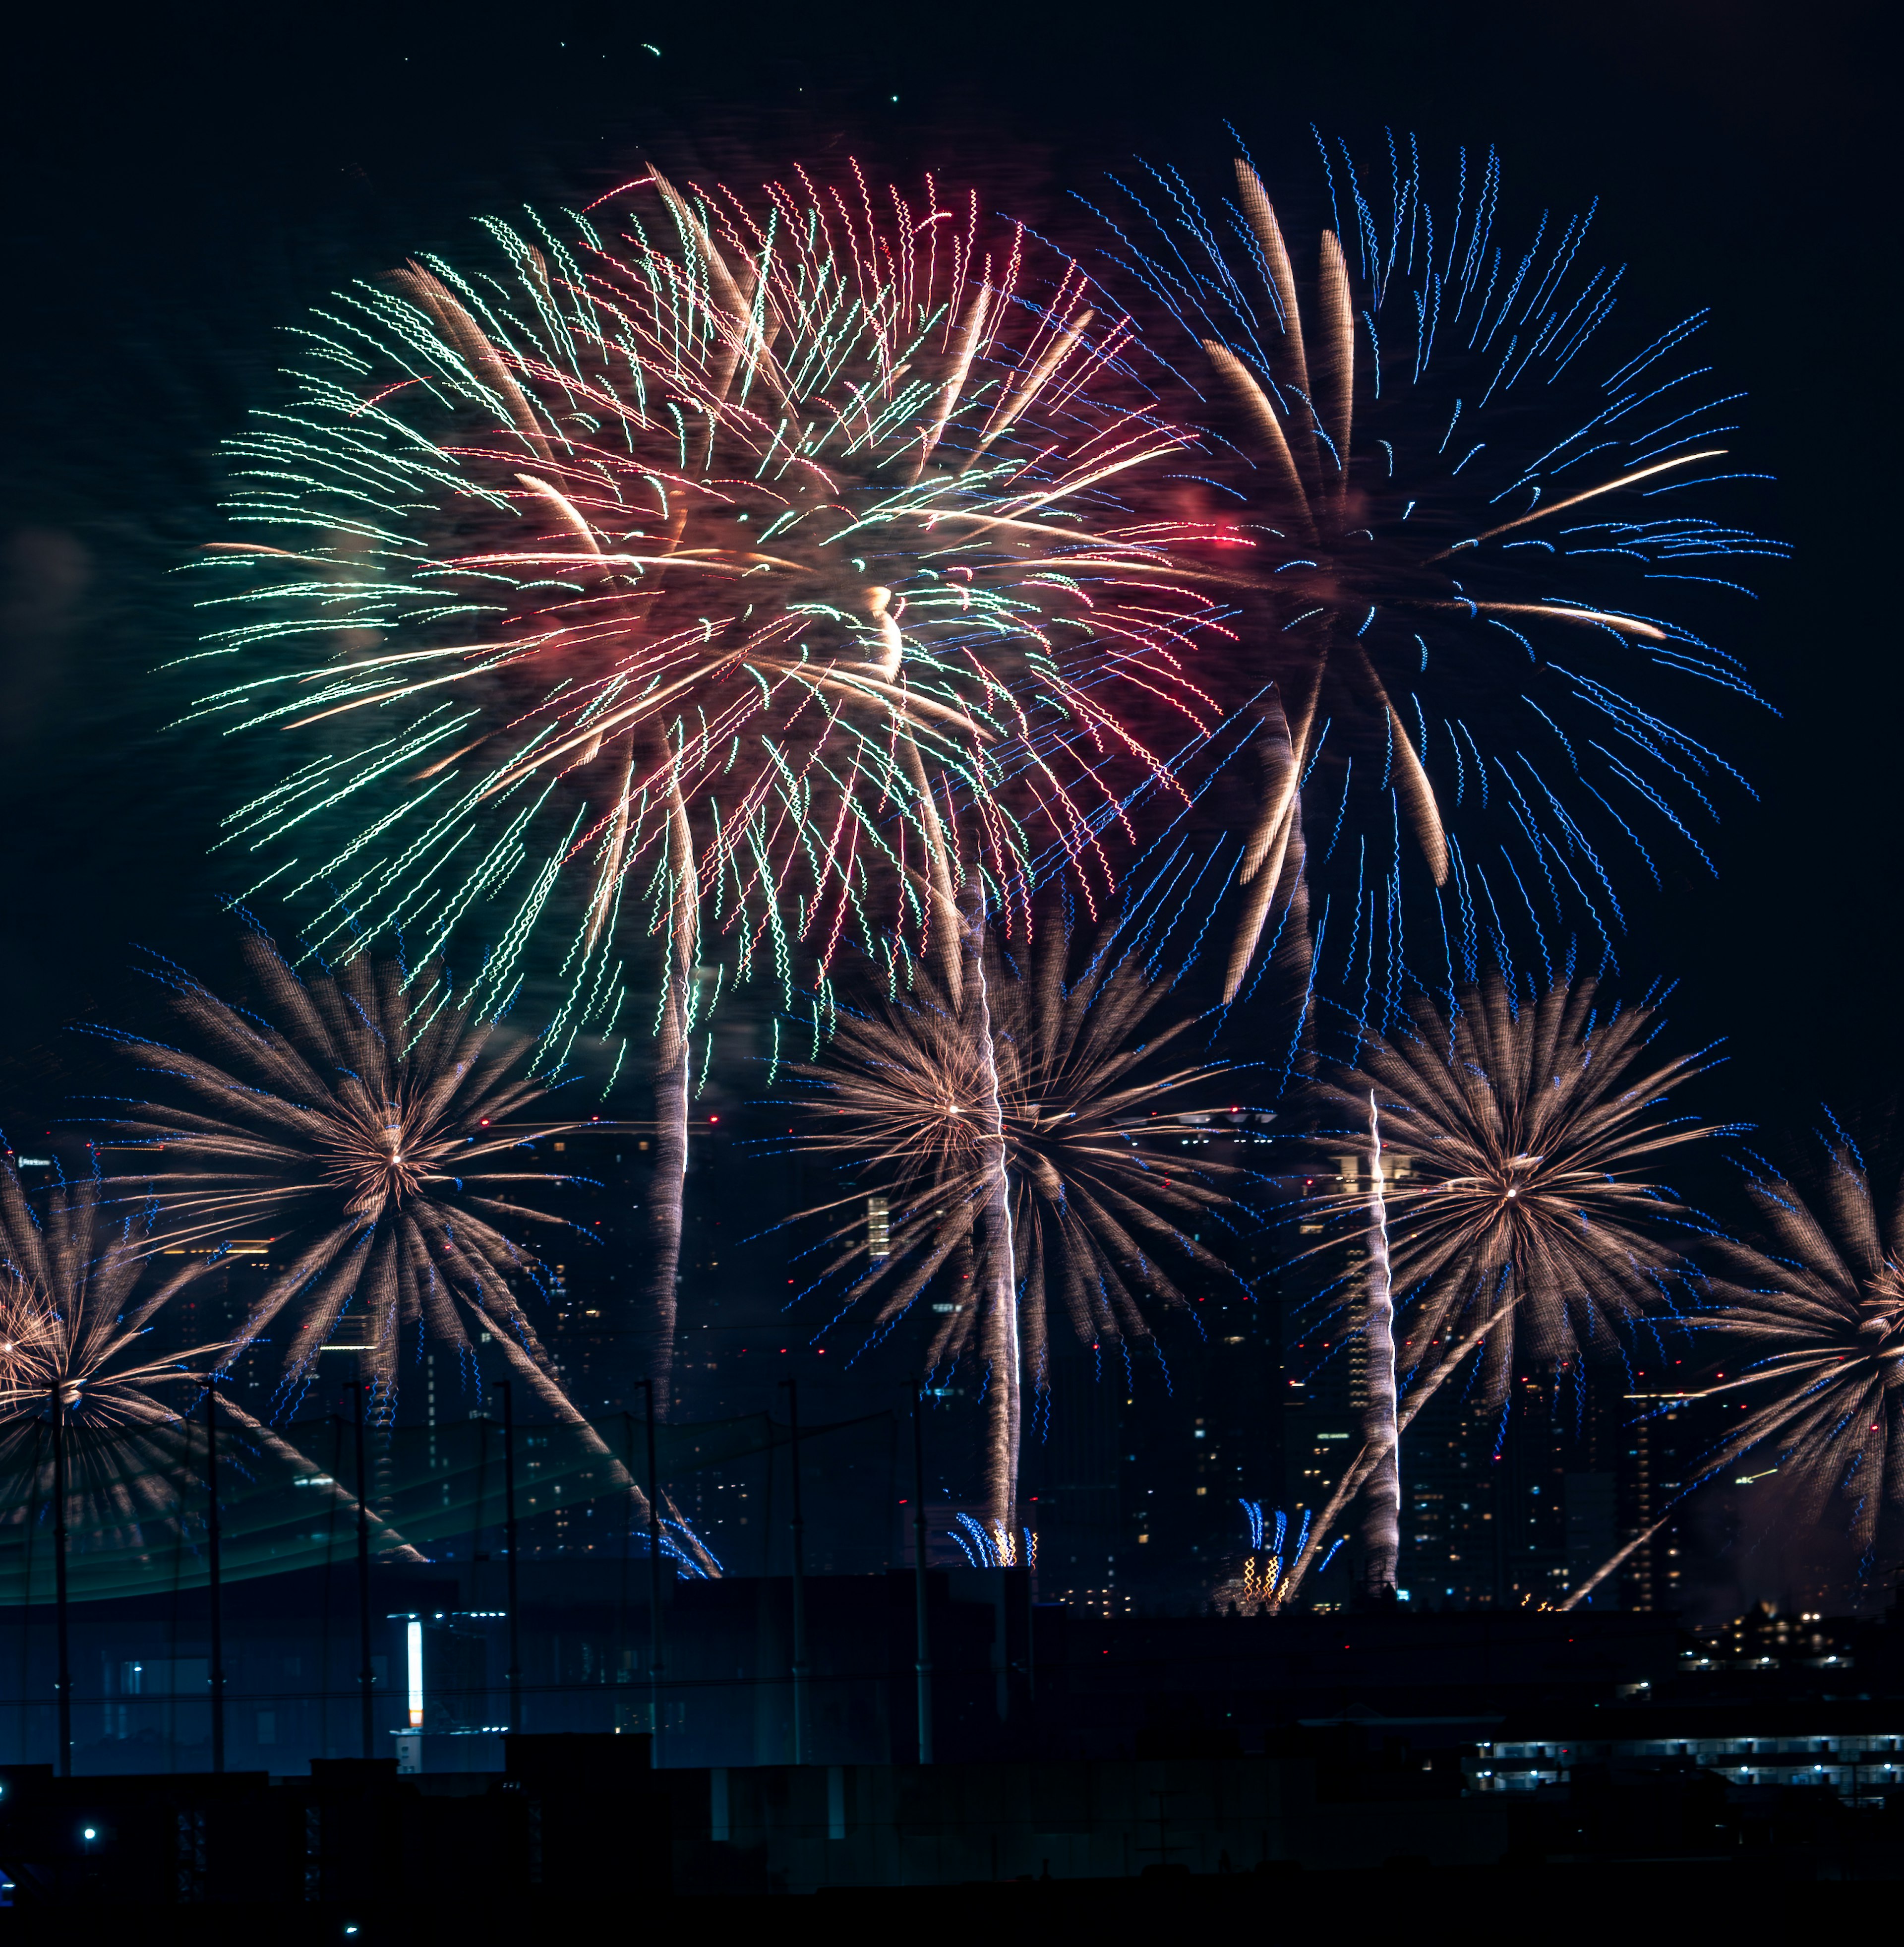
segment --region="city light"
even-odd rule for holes
[[[421,1729],[424,1722],[423,1626],[419,1618],[413,1616],[406,1623],[408,1721],[413,1729]]]

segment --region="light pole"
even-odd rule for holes
[[[800,1434],[797,1398],[797,1380],[790,1376],[780,1382],[788,1391],[790,1409],[790,1449],[792,1475],[793,1624],[793,1761],[796,1765],[807,1762],[808,1665],[804,1577],[804,1526],[802,1503],[799,1454]]]
[[[649,1676],[652,1763],[658,1767],[661,1762],[663,1738],[663,1636],[661,1608],[663,1581],[656,1435],[654,1383],[651,1378],[635,1382],[646,1395],[646,1450],[648,1480],[650,1608]]]
[[[357,1506],[357,1553],[358,1589],[361,1755],[366,1760],[374,1756],[374,1713],[369,1576],[369,1533],[367,1506],[367,1478],[364,1438],[363,1386],[361,1380],[347,1382],[346,1389],[353,1393],[354,1406],[354,1425]]]
[[[68,1527],[63,1393],[57,1381],[51,1389],[54,1469],[58,1764],[61,1777],[72,1776],[72,1724],[67,1569]]]
[[[623,1416],[622,1455],[623,1470],[629,1484],[628,1505],[623,1520],[617,1612],[616,1644],[617,1653],[616,1679],[618,1683],[626,1676],[629,1660],[628,1651],[628,1589],[632,1522],[638,1490],[632,1466],[632,1415],[625,1412]],[[620,1707],[616,1704],[616,1726],[620,1728]]]
[[[914,1532],[916,1637],[916,1655],[918,1763],[926,1766],[934,1762],[928,1577],[929,1528],[926,1501],[923,1430],[923,1395],[915,1398],[913,1410],[915,1494]]]
[[[210,1612],[211,1741],[213,1772],[221,1774],[225,1768],[224,1671],[222,1655],[221,1517],[218,1491],[215,1388],[208,1384],[206,1398],[207,1518],[207,1556]]]
[[[492,1382],[493,1388],[502,1395],[505,1480],[505,1526],[508,1659],[506,1680],[508,1689],[510,1729],[519,1734],[524,1728],[521,1713],[517,1528],[513,1438],[512,1390],[511,1381],[503,1379]]]

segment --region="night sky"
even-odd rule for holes
[[[896,175],[930,165],[1031,213],[1134,150],[1220,165],[1227,114],[1262,153],[1310,173],[1306,121],[1367,140],[1390,124],[1437,144],[1500,145],[1513,193],[1572,208],[1599,192],[1601,247],[1630,260],[1629,305],[1661,324],[1710,302],[1718,363],[1750,393],[1745,450],[1783,484],[1763,518],[1797,544],[1797,565],[1759,577],[1765,596],[1733,639],[1779,716],[1726,715],[1729,753],[1763,794],[1727,811],[1718,884],[1682,869],[1665,899],[1637,901],[1627,970],[1679,977],[1674,1015],[1688,1035],[1728,1037],[1734,1054],[1708,1106],[1776,1128],[1808,1122],[1818,1097],[1861,1117],[1888,1107],[1899,1046],[1892,995],[1899,676],[1887,585],[1891,206],[1878,151],[1875,9],[1646,4],[1581,9],[1436,8],[954,10],[508,8],[482,1],[459,8],[35,11],[8,46],[5,463],[0,469],[0,791],[5,792],[5,905],[15,943],[0,964],[0,1105],[13,1118],[49,1105],[62,1020],[125,1006],[126,943],[144,941],[218,971],[215,896],[230,881],[204,856],[215,820],[240,794],[228,755],[162,729],[190,686],[150,672],[192,641],[186,585],[168,572],[216,528],[217,444],[274,386],[286,326],[338,281],[376,273],[420,244],[450,244],[475,212],[598,193],[657,154],[677,167],[722,169],[848,150]]]

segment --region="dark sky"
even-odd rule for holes
[[[185,691],[150,670],[189,646],[194,626],[174,566],[215,528],[215,444],[272,386],[285,325],[335,284],[450,238],[478,210],[571,200],[638,172],[647,150],[703,165],[848,150],[886,169],[978,177],[1023,209],[1131,150],[1220,160],[1226,115],[1271,155],[1300,141],[1307,121],[1377,140],[1383,124],[1504,150],[1513,185],[1571,208],[1596,191],[1638,304],[1662,324],[1703,302],[1717,308],[1719,361],[1749,389],[1751,462],[1782,477],[1771,522],[1799,546],[1737,646],[1779,709],[1731,747],[1763,800],[1727,818],[1717,887],[1685,884],[1640,917],[1627,966],[1681,977],[1677,1012],[1688,1035],[1730,1036],[1736,1057],[1707,1106],[1773,1124],[1803,1119],[1820,1095],[1854,1114],[1888,1104],[1899,1049],[1893,999],[1899,674],[1880,529],[1890,494],[1891,178],[1878,157],[1877,9],[1813,5],[1777,14],[1702,0],[1598,6],[1278,6],[700,8],[472,2],[451,8],[34,8],[8,45],[5,465],[0,465],[0,881],[12,938],[0,964],[0,1107],[15,1116],[59,1092],[46,1054],[76,1011],[123,1011],[127,942],[144,940],[217,970],[212,823],[238,795],[217,755],[162,727]]]

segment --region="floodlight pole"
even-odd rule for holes
[[[635,1382],[646,1395],[646,1452],[648,1479],[649,1566],[649,1682],[652,1763],[658,1766],[662,1760],[663,1738],[663,1696],[664,1651],[661,1605],[663,1586],[661,1538],[657,1456],[654,1382],[650,1378]]]
[[[913,1414],[915,1484],[914,1541],[916,1633],[916,1654],[918,1763],[928,1766],[934,1762],[928,1576],[929,1529],[926,1500],[923,1429],[923,1395],[915,1398]]]
[[[506,1679],[508,1690],[510,1729],[518,1734],[524,1729],[521,1709],[517,1525],[513,1436],[512,1385],[508,1379],[493,1380],[492,1386],[502,1394],[505,1480],[505,1521],[508,1662]]]
[[[207,1519],[207,1558],[210,1613],[210,1682],[212,1763],[214,1773],[222,1773],[225,1768],[224,1667],[223,1659],[221,1513],[218,1494],[215,1387],[208,1384],[206,1396]]]
[[[617,1681],[620,1682],[626,1674],[628,1660],[628,1589],[632,1527],[638,1490],[632,1463],[632,1416],[624,1411],[622,1445],[623,1466],[629,1484],[629,1503],[622,1524],[623,1531],[617,1614]],[[620,1708],[617,1706],[617,1722],[619,1728]]]
[[[72,1775],[72,1723],[67,1568],[68,1532],[64,1404],[60,1385],[57,1382],[50,1389],[53,1437],[56,1605],[57,1736],[59,1775],[69,1778]]]
[[[369,1574],[370,1555],[364,1427],[363,1383],[361,1380],[346,1382],[354,1402],[354,1428],[357,1509],[356,1519],[360,1649],[360,1689],[361,1755],[366,1760],[374,1756],[374,1669],[372,1662]]]
[[[790,1411],[790,1450],[792,1478],[792,1560],[793,1631],[793,1761],[796,1765],[807,1763],[808,1701],[806,1692],[808,1670],[804,1578],[804,1524],[802,1505],[797,1379],[790,1376],[779,1382],[788,1391]]]

